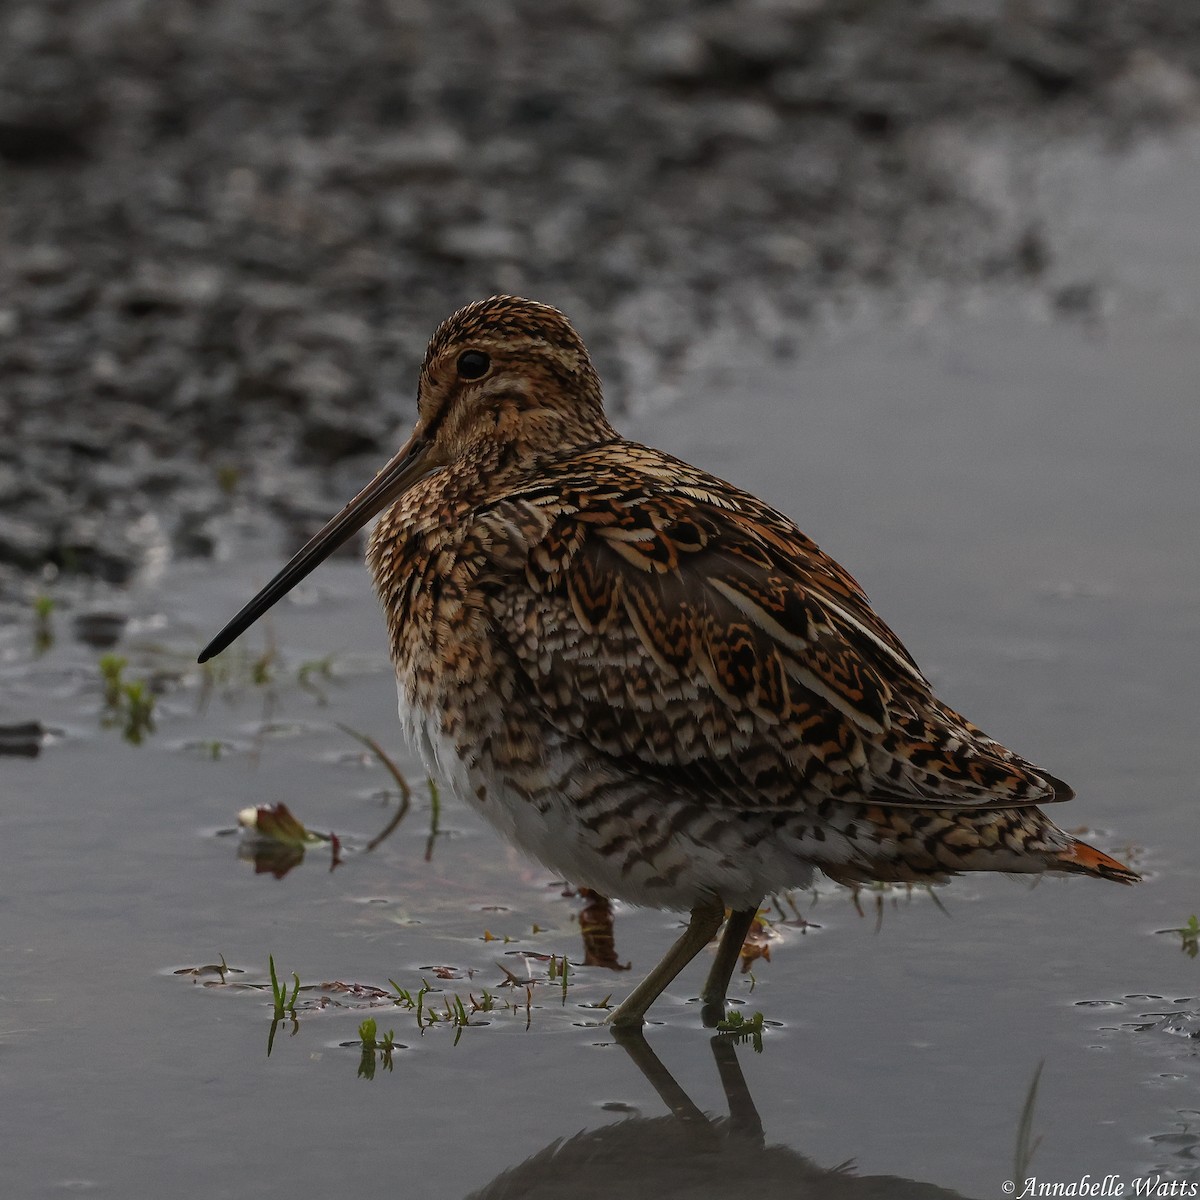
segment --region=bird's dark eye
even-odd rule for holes
[[[462,353],[457,360],[457,372],[460,377],[467,380],[476,380],[486,374],[490,367],[490,357],[485,353],[473,350],[469,350]]]

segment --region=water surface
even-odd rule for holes
[[[1156,930],[1181,925],[1195,910],[1197,647],[1200,244],[1192,223],[1200,160],[1176,148],[1100,164],[1072,219],[1079,247],[1063,278],[1098,282],[1101,314],[1085,320],[1054,318],[1029,301],[994,296],[925,322],[858,321],[789,364],[748,361],[667,412],[641,416],[629,430],[764,494],[852,569],[950,703],[1078,789],[1062,820],[1147,873],[1136,890],[1084,880],[966,878],[937,893],[859,897],[831,885],[792,898],[809,925],[778,923],[769,959],[735,982],[734,997],[769,1019],[763,1047],[711,1048],[693,999],[704,965],[693,966],[654,1009],[648,1039],[661,1064],[615,1045],[592,1007],[652,965],[673,935],[675,916],[618,909],[615,946],[630,973],[580,965],[579,900],[448,801],[427,861],[432,808],[416,762],[399,740],[383,632],[365,570],[335,559],[246,641],[206,699],[194,651],[268,575],[286,547],[248,545],[221,567],[182,565],[122,599],[134,617],[119,647],[131,678],[159,674],[158,730],[137,748],[104,727],[96,650],[72,639],[69,613],[55,615],[56,643],[35,660],[31,622],[2,632],[0,724],[37,718],[56,731],[37,758],[3,760],[0,853],[0,1183],[5,1195],[293,1196],[394,1185],[417,1195],[658,1195],[753,1194],[997,1195],[1011,1172],[1020,1114],[1040,1062],[1031,1171],[1047,1181],[1149,1173],[1200,1183],[1200,962]],[[421,985],[525,1003],[505,973],[544,980],[550,953],[576,962],[566,994],[541,981],[527,1010],[491,1012],[486,1025],[418,1030],[413,1014],[330,989],[303,992],[298,1024],[278,1028],[269,1060],[270,998],[263,991],[268,955],[307,984]],[[280,801],[346,843],[345,864],[332,871],[324,849],[279,880],[239,859],[231,830],[239,808]],[[394,835],[368,854],[362,849],[397,809],[388,775],[336,723],[376,736],[414,783],[413,807]],[[367,1081],[351,1042],[365,1014],[404,1046]],[[222,957],[243,976],[176,975]],[[273,646],[269,684],[253,682],[254,659]],[[851,1159],[862,1179],[853,1184],[824,1173]]]

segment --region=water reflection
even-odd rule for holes
[[[669,1110],[669,1116],[628,1118],[555,1141],[469,1196],[468,1200],[557,1200],[567,1193],[574,1200],[607,1200],[614,1195],[653,1196],[660,1200],[675,1196],[701,1200],[751,1194],[758,1200],[959,1200],[960,1194],[935,1185],[893,1176],[858,1176],[850,1163],[824,1169],[788,1146],[766,1144],[762,1122],[743,1075],[732,1040],[716,1035],[710,1041],[729,1116],[712,1118],[698,1108],[639,1033],[620,1036],[617,1041]]]
[[[622,963],[617,955],[614,925],[614,913],[611,900],[597,892],[581,886],[578,890],[579,897],[584,900],[584,906],[579,915],[579,924],[583,946],[583,965],[603,967],[615,971],[628,971],[631,963]]]

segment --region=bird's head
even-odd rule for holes
[[[418,391],[418,417],[414,435],[425,447],[429,465],[448,465],[470,455],[486,455],[498,444],[515,456],[555,453],[575,444],[588,444],[614,435],[604,413],[600,382],[584,343],[563,313],[547,305],[516,297],[498,296],[468,305],[445,320],[431,338],[421,369]]]
[[[481,469],[499,468],[615,437],[604,413],[600,383],[584,343],[565,316],[554,307],[518,297],[498,296],[465,306],[444,321],[431,339],[420,371],[417,420],[409,439],[366,487],[327,523],[203,650],[200,663],[221,651],[348,539],[428,473],[468,460]]]

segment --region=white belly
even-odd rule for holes
[[[563,787],[540,791],[536,805],[510,787],[486,755],[465,762],[452,739],[443,732],[438,714],[410,705],[401,687],[399,709],[401,725],[434,781],[482,815],[503,837],[572,885],[589,887],[603,895],[646,907],[687,910],[700,898],[716,894],[732,909],[757,905],[766,894],[807,885],[813,872],[786,833],[749,851],[736,830],[697,840],[683,831],[650,863],[629,863],[620,855],[600,853],[598,846],[613,835],[611,825],[600,836],[581,821],[579,807],[571,797],[574,756],[564,753],[562,738],[552,733],[542,743],[544,756],[540,772],[546,779],[565,780]],[[638,828],[625,829],[631,838],[653,840],[655,823],[670,820],[671,802],[647,797],[645,819]],[[682,863],[671,885],[663,886],[663,876],[676,861]]]

